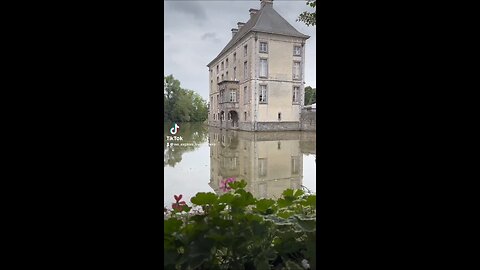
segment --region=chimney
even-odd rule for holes
[[[260,0],[262,9],[265,5],[267,5],[271,7],[273,6],[273,0]]]
[[[252,16],[258,12],[258,10],[256,9],[251,8],[250,10],[249,8],[250,18],[254,17]]]
[[[246,23],[241,22],[237,22],[238,30],[239,32],[240,30],[245,24]]]
[[[232,39],[233,37],[238,31],[238,29],[234,28],[231,29],[232,33]]]

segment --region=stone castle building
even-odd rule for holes
[[[304,99],[305,41],[310,37],[299,32],[273,9],[273,0],[261,0],[261,9],[250,9],[250,18],[246,23],[238,22],[238,28],[232,29],[232,38],[223,50],[207,66],[209,70],[209,109],[208,122],[210,126],[251,131],[282,130],[301,130],[300,122]]]
[[[243,180],[247,182],[246,190],[250,192],[257,198],[280,198],[284,189],[301,189],[303,184],[303,156],[301,143],[306,141],[311,142],[316,139],[310,137],[315,135],[298,132],[251,132],[221,129],[212,127],[209,131],[210,155],[210,180],[209,185],[219,196],[227,191],[225,179],[232,178],[236,181]],[[305,150],[316,151],[313,146]]]

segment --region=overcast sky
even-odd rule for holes
[[[200,94],[208,102],[209,73],[206,65],[216,57],[232,38],[231,28],[237,28],[237,22],[247,22],[250,17],[249,12],[250,8],[260,9],[260,0],[226,1],[213,0],[207,1],[196,0],[192,1],[178,0],[165,0],[164,33],[164,75],[173,75],[181,84],[182,88],[193,90]],[[305,0],[273,0],[273,8],[295,28],[300,32],[310,36],[306,43],[306,49],[305,86],[316,87],[316,59],[315,55],[316,39],[315,26],[307,26],[302,22],[296,22],[298,15],[304,11],[314,11],[311,7],[307,6]]]

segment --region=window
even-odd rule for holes
[[[221,67],[222,72],[224,69],[224,62],[222,60]]]
[[[221,80],[224,81],[224,74],[221,75]]]
[[[236,91],[232,89],[230,91],[230,102],[236,102]]]
[[[228,69],[228,59],[227,57],[225,64],[227,69]]]
[[[277,149],[280,150],[281,148],[281,143],[279,140],[277,144]]]
[[[236,53],[234,53],[233,56],[233,60],[235,63],[236,59]]]
[[[293,89],[293,93],[292,102],[294,103],[298,103],[299,101],[299,88],[298,86],[294,86]]]
[[[219,66],[217,64],[216,69],[217,75],[219,71]]]
[[[294,46],[293,51],[293,55],[296,56],[300,56],[301,54],[301,47],[299,46]]]
[[[219,76],[217,76],[217,84],[219,81]]]
[[[211,80],[211,87],[213,91],[213,80]]]
[[[244,175],[247,175],[247,159],[248,158],[244,157],[244,163],[243,161],[244,165],[243,167],[244,169],[243,171]]]
[[[279,111],[278,116],[278,120],[281,121],[281,113]]]
[[[267,86],[265,85],[260,85],[259,102],[262,103],[267,103]]]
[[[261,159],[258,159],[258,173],[259,177],[266,176],[267,174],[267,159],[263,158],[259,158]]]
[[[260,77],[265,77],[265,79],[268,75],[268,64],[267,59],[260,59]]]
[[[247,112],[244,112],[244,121],[248,120],[247,119]]]
[[[229,80],[228,74],[228,70],[226,73],[226,80]]]
[[[248,45],[245,45],[244,48],[244,57],[247,57],[247,51],[248,53],[247,46]]]
[[[233,72],[233,79],[236,80],[237,80],[236,73],[236,67],[234,67]]]
[[[211,98],[211,104],[213,104],[213,95]]]
[[[247,69],[248,65],[247,67],[247,61],[245,61],[244,64],[244,79],[248,78],[247,77]]]
[[[301,80],[300,64],[300,62],[294,62],[293,67],[293,79],[299,80],[300,78]]]
[[[244,104],[247,104],[248,102],[248,90],[246,85],[244,88]]]
[[[260,53],[267,53],[268,51],[268,49],[267,42],[260,42]]]
[[[297,156],[292,156],[291,159],[291,173],[294,174],[298,174],[299,172],[299,165],[300,167],[299,157]]]

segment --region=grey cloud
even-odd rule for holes
[[[208,39],[209,38],[215,38],[216,34],[214,33],[204,33],[206,34],[202,35],[201,39],[204,40]]]
[[[237,27],[237,22],[246,22],[250,16],[248,10],[252,8],[260,9],[260,1],[177,1],[165,1],[165,20],[164,49],[165,59],[164,66],[166,74],[171,74],[181,82],[182,87],[194,90],[200,94],[203,98],[208,100],[209,78],[207,64],[216,57],[231,39],[231,29]],[[274,7],[289,23],[302,33],[311,36],[306,45],[306,84],[315,87],[316,83],[315,67],[315,46],[316,40],[315,27],[308,27],[303,23],[295,21],[299,14],[308,9],[304,1],[282,1],[274,0]]]
[[[201,2],[195,1],[166,1],[165,4],[165,10],[182,13],[193,16],[195,19],[199,20],[203,20],[207,19],[206,12]]]
[[[201,40],[213,40],[215,43],[219,43],[221,40],[218,38],[217,37],[215,33],[211,32],[207,33],[206,32],[203,36],[202,34]]]

